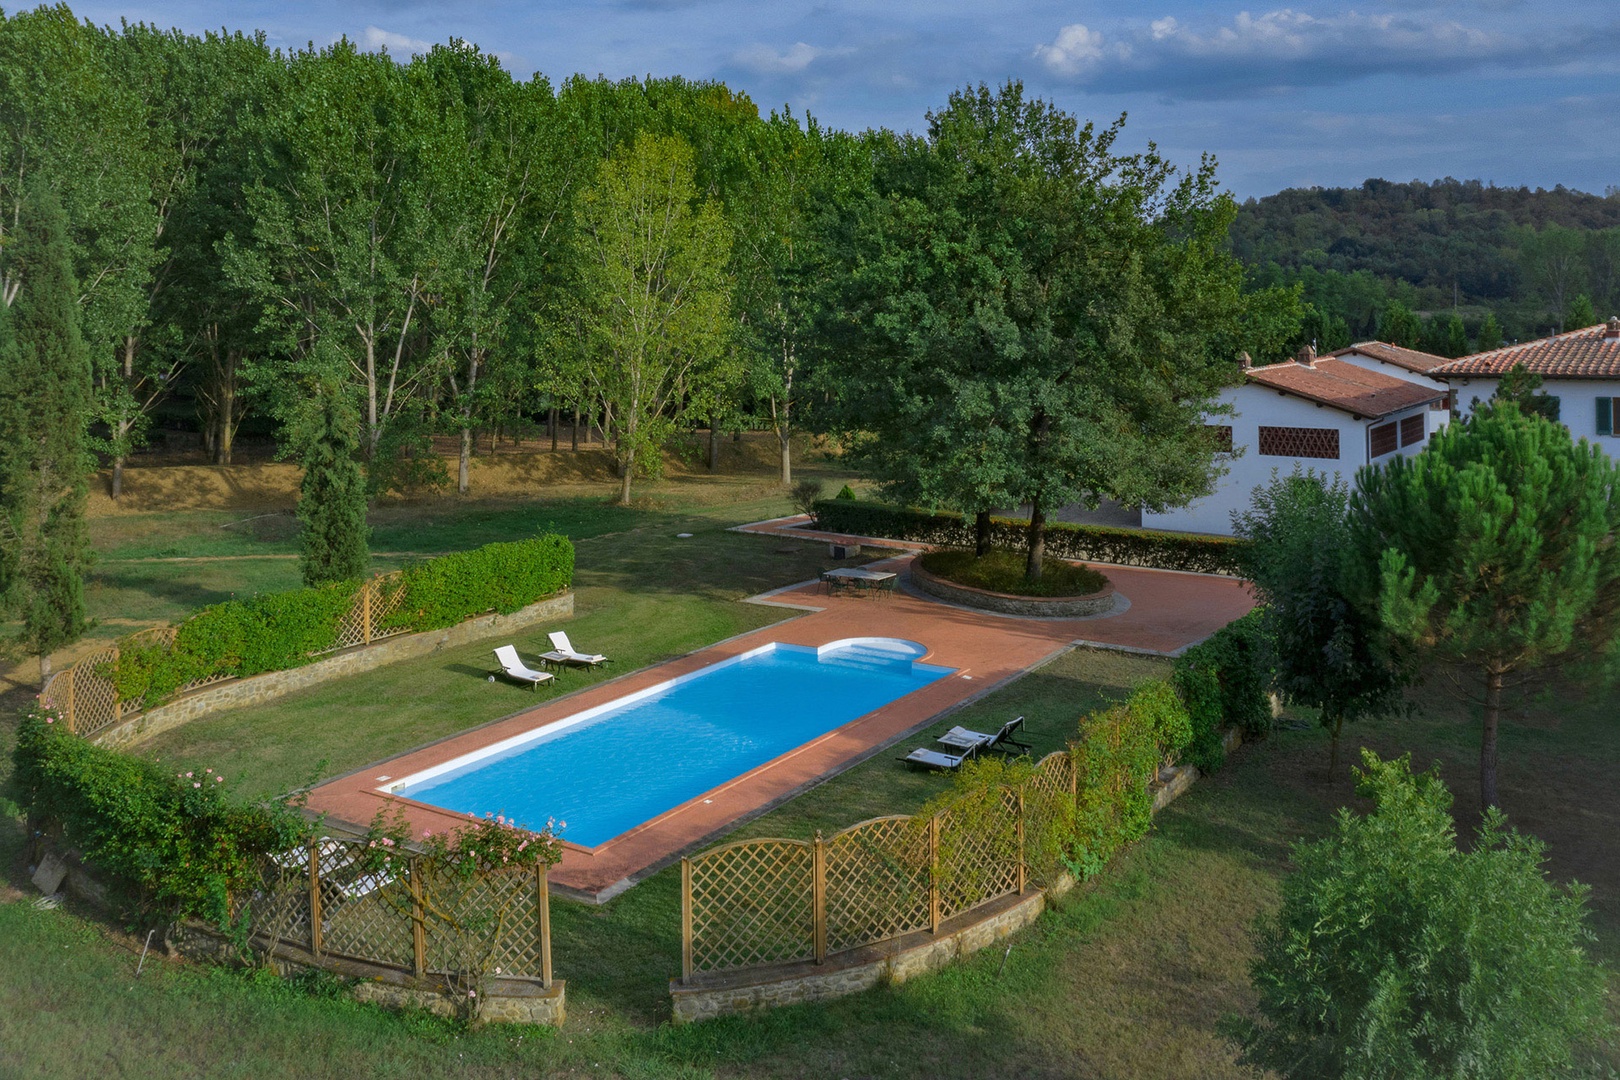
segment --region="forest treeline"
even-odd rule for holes
[[[1603,196],[1566,189],[1510,188],[1448,178],[1428,183],[1369,179],[1357,188],[1289,189],[1242,204],[1232,229],[1232,250],[1247,266],[1253,286],[1300,285],[1307,310],[1308,335],[1327,349],[1370,337],[1398,337],[1447,356],[1587,325],[1620,311],[1620,189]]]
[[[7,252],[42,184],[65,214],[80,325],[95,381],[87,433],[119,492],[123,463],[159,429],[193,429],[215,463],[229,463],[238,433],[253,430],[299,460],[360,461],[368,493],[451,482],[464,492],[477,433],[565,421],[602,431],[622,478],[622,499],[674,433],[707,431],[711,462],[720,433],[751,427],[777,433],[786,483],[794,431],[872,430],[884,422],[849,403],[901,391],[883,381],[904,353],[918,357],[919,409],[987,370],[985,357],[1023,357],[1003,375],[1024,378],[1037,353],[1065,363],[1107,349],[1108,363],[1190,373],[1166,401],[1191,410],[1235,371],[1238,353],[1281,357],[1299,336],[1300,306],[1290,289],[1239,292],[1241,271],[1223,244],[1236,205],[1217,188],[1209,161],[1187,173],[1156,157],[1112,152],[1118,125],[1101,132],[1007,87],[955,95],[921,134],[832,130],[788,111],[766,112],[724,84],[681,79],[513,78],[495,58],[456,40],[402,61],[348,43],[279,52],[260,35],[94,26],[60,5],[0,17],[0,294],[9,305],[21,284]],[[1009,211],[1046,224],[972,256]],[[459,475],[430,447],[433,436],[460,441]],[[959,347],[969,367],[952,376],[943,357]],[[1072,314],[1055,297],[1085,280]],[[1126,432],[1148,421],[1106,422]]]

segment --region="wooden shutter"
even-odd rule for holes
[[[1609,397],[1597,397],[1596,402],[1596,433],[1600,435],[1613,435],[1613,414],[1612,405],[1613,399]]]
[[[1390,453],[1397,449],[1397,425],[1393,422],[1372,427],[1370,437],[1370,456],[1376,458]]]

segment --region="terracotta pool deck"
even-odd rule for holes
[[[956,673],[826,734],[592,849],[569,846],[550,877],[555,887],[586,899],[606,899],[713,837],[931,723],[939,714],[984,694],[1075,643],[1171,654],[1195,643],[1253,607],[1246,586],[1231,578],[1109,565],[1103,568],[1124,600],[1113,613],[1081,619],[1043,619],[1000,616],[951,606],[904,591],[888,596],[826,596],[818,583],[803,583],[753,598],[755,602],[803,609],[807,613],[673,660],[585,688],[321,785],[311,793],[308,805],[339,823],[363,827],[387,804],[399,805],[415,831],[441,830],[466,821],[466,817],[377,791],[385,776],[397,779],[773,641],[814,647],[848,637],[884,636],[915,640],[929,649],[925,662],[956,668]],[[911,555],[872,565],[903,570]]]

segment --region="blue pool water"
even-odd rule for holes
[[[496,812],[527,826],[542,827],[549,819],[566,823],[564,839],[592,848],[769,760],[950,674],[954,669],[914,662],[925,650],[914,643],[890,639],[856,639],[819,649],[776,643],[483,750],[386,786],[384,790],[438,807],[479,816]]]

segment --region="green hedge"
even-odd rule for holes
[[[1220,574],[1238,574],[1237,549],[1241,542],[1237,539],[1135,529],[1050,522],[1046,534],[1046,553],[1063,559]],[[973,519],[958,514],[938,513],[855,499],[819,500],[814,506],[817,528],[852,535],[911,541],[945,547],[972,547],[975,542]],[[992,546],[1016,549],[1026,546],[1026,520],[991,518]]]
[[[177,917],[197,917],[225,926],[230,920],[229,898],[258,886],[258,857],[296,847],[309,837],[308,824],[290,807],[237,804],[227,796],[227,784],[218,772],[171,773],[155,762],[106,749],[71,735],[53,710],[35,709],[22,718],[13,755],[13,784],[33,821],[61,826],[65,841],[133,892],[137,907]]]
[[[508,614],[570,586],[574,565],[574,547],[564,536],[549,534],[533,540],[490,544],[478,549],[446,555],[406,567],[401,573],[406,592],[405,601],[385,625],[421,631],[451,626],[473,616],[492,611]]]
[[[1206,641],[1187,650],[1177,661],[1174,676],[1194,722],[1193,748],[1187,759],[1207,770],[1220,765],[1219,732],[1223,726],[1236,726],[1248,737],[1264,737],[1273,727],[1270,698],[1271,674],[1266,666],[1261,611],[1256,609],[1219,630]]]
[[[337,644],[340,623],[352,605],[358,581],[256,596],[208,607],[181,624],[172,644],[124,645],[108,673],[122,702],[140,701],[148,708],[160,704],[189,682],[220,676],[243,677],[302,666]],[[487,611],[510,613],[571,585],[574,560],[573,545],[564,537],[550,534],[526,541],[498,543],[417,563],[402,571],[405,599],[380,628],[422,630],[441,629]]]

